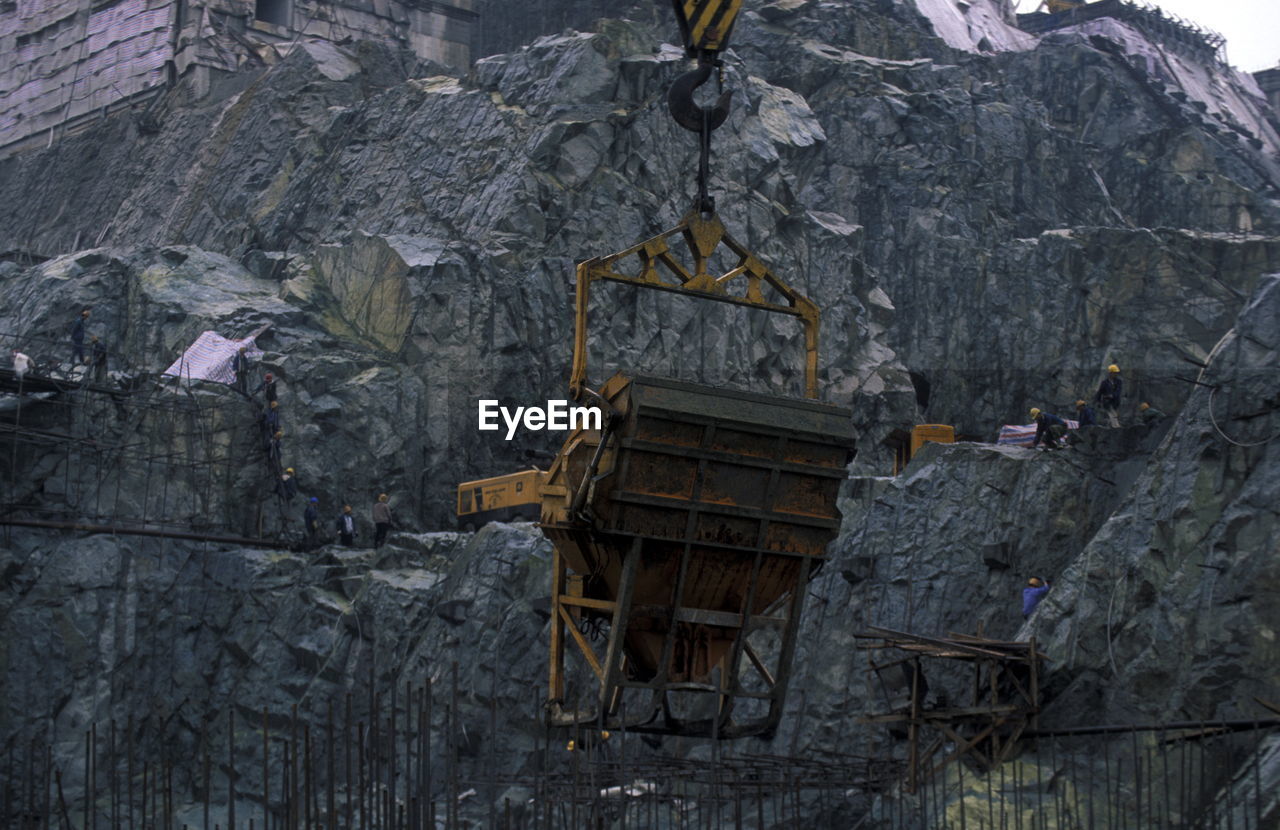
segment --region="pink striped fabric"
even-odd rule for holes
[[[1036,433],[1036,423],[1028,425],[1002,425],[996,444],[1003,445],[1022,446],[1031,447]],[[1063,418],[1070,430],[1078,430],[1078,421]]]
[[[201,380],[233,385],[236,377],[230,363],[240,347],[245,346],[250,360],[259,360],[264,353],[254,345],[254,337],[235,340],[225,338],[212,331],[205,331],[163,374],[190,380]]]

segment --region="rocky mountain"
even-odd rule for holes
[[[1260,102],[1234,72],[1172,56],[1140,30],[1095,28],[1026,37],[999,3],[780,0],[747,4],[725,63],[735,109],[714,140],[712,191],[729,232],[822,306],[821,397],[852,408],[860,445],[830,561],[813,585],[784,727],[772,743],[744,741],[740,751],[794,755],[839,752],[856,732],[883,750],[884,735],[854,723],[870,707],[853,634],[871,625],[936,634],[977,629],[1004,640],[1034,635],[1048,657],[1043,726],[1259,717],[1253,698],[1276,701],[1276,422],[1280,247],[1280,157]],[[543,674],[547,545],[532,528],[492,526],[474,535],[453,533],[456,483],[542,461],[560,436],[528,432],[513,442],[475,428],[480,398],[520,406],[566,396],[575,261],[619,250],[677,223],[693,200],[697,142],[666,115],[665,89],[686,66],[664,18],[644,4],[628,19],[608,19],[484,58],[461,77],[376,45],[303,42],[272,68],[222,85],[226,96],[190,101],[180,86],[145,120],[122,116],[0,164],[0,250],[21,252],[0,265],[0,334],[48,364],[65,361],[66,327],[82,306],[131,377],[148,383],[205,329],[242,337],[268,323],[260,369],[280,377],[286,460],[327,513],[387,491],[406,531],[381,555],[326,549],[311,558],[248,548],[11,529],[0,551],[4,736],[12,745],[53,729],[68,767],[88,722],[143,717],[163,699],[178,746],[223,739],[215,714],[234,704],[244,715],[301,703],[312,723],[372,670],[385,685],[416,683],[458,661],[467,721],[483,734],[492,711],[512,768],[531,769],[540,750],[529,711]],[[599,291],[592,307],[594,382],[617,366],[794,395],[801,379],[801,332],[785,322],[616,289]],[[253,410],[227,388],[172,390],[224,415],[210,441],[223,466],[217,498],[200,479],[171,478],[174,521],[189,503],[235,535],[271,534],[283,521],[254,439]],[[1125,369],[1127,428],[1089,432],[1073,449],[1053,455],[989,443],[1033,405],[1066,414],[1115,361]],[[75,520],[92,515],[66,484],[83,458],[25,451],[9,455],[8,505],[50,505]],[[87,423],[68,423],[56,397],[23,404],[24,424],[81,439],[89,425],[178,453],[182,439],[108,406]],[[918,422],[954,424],[966,443],[927,446],[900,477],[890,478],[886,434]],[[1265,765],[1227,756],[1194,810],[1234,791],[1233,770],[1280,784],[1271,737]],[[1016,602],[1028,574],[1050,574],[1055,587],[1025,625]],[[136,469],[107,472],[131,516],[146,510]],[[1139,399],[1169,414],[1156,428],[1133,425]],[[857,803],[891,827],[895,794]],[[667,745],[660,751],[695,758],[705,750]],[[1047,776],[1067,774],[1028,748]]]

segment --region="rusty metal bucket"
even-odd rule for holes
[[[661,693],[676,685],[685,691],[711,683],[713,668],[724,675],[716,691],[730,698],[737,683],[733,670],[745,651],[752,665],[763,668],[764,658],[746,644],[746,634],[762,626],[778,629],[783,643],[777,670],[764,670],[767,690],[754,693],[776,703],[780,714],[803,596],[802,589],[840,527],[836,499],[853,446],[848,411],[807,400],[773,397],[660,378],[618,374],[600,390],[610,412],[603,430],[582,430],[570,435],[543,489],[543,530],[557,547],[557,570],[566,566],[581,578],[580,596],[561,598],[575,624],[585,615],[608,615],[612,636],[621,631],[625,665],[607,671],[608,654],[597,670],[603,686],[637,686]],[[776,714],[746,728],[725,720],[719,733],[762,734],[776,726]],[[688,727],[666,724],[659,730],[690,734]]]

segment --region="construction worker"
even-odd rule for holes
[[[264,397],[267,402],[275,402],[277,398],[276,382],[272,373],[268,372],[264,376],[264,380],[254,389],[252,394],[256,394],[260,391],[264,392]]]
[[[16,377],[21,384],[26,373],[31,370],[32,362],[30,357],[16,349],[12,350],[13,368]]]
[[[249,365],[246,347],[241,346],[232,358],[231,364],[231,368],[234,374],[235,388],[242,393],[247,394],[247,388]]]
[[[285,469],[280,479],[280,485],[279,490],[280,494],[286,503],[290,503],[297,494],[297,485],[294,476],[294,469],[291,467]]]
[[[101,343],[97,335],[93,335],[91,338],[90,362],[93,369],[95,380],[101,381],[105,379],[108,367],[108,355],[104,344]]]
[[[388,495],[384,493],[379,495],[372,509],[372,516],[375,526],[375,549],[382,545],[391,527],[392,517],[388,502]]]
[[[1023,589],[1023,601],[1022,614],[1024,619],[1029,617],[1034,611],[1045,595],[1049,591],[1051,586],[1046,581],[1036,577],[1031,577],[1028,582],[1028,586]]]
[[[1116,364],[1111,364],[1108,368],[1108,376],[1101,382],[1094,399],[1095,403],[1099,404],[1107,417],[1109,426],[1115,428],[1120,426],[1118,415],[1122,391],[1122,381],[1120,377],[1120,367]]]
[[[1165,417],[1165,414],[1159,410],[1152,407],[1146,402],[1142,402],[1139,406],[1139,418],[1143,425],[1152,425]]]
[[[84,309],[74,323],[71,330],[72,354],[72,365],[86,362],[84,343],[86,331],[86,325],[90,316],[90,309]]]
[[[268,461],[278,463],[281,459],[281,442],[284,435],[283,430],[277,430],[273,435],[268,446]]]
[[[271,400],[268,405],[266,416],[266,426],[268,430],[273,433],[280,429],[280,420],[277,400]]]
[[[318,497],[311,497],[307,506],[304,512],[304,523],[307,535],[309,541],[315,541],[318,531]]]
[[[1081,399],[1076,401],[1077,418],[1078,428],[1097,425],[1096,415],[1092,407],[1089,406],[1085,400]]]
[[[339,516],[336,524],[340,539],[342,545],[349,548],[354,547],[354,541],[356,534],[356,530],[355,519],[350,505],[344,505],[341,516]]]
[[[1047,449],[1055,449],[1059,447],[1058,440],[1067,432],[1067,423],[1061,418],[1051,413],[1043,412],[1037,408],[1031,408],[1030,415],[1038,427],[1032,445],[1033,449],[1043,441]]]

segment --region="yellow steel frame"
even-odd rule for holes
[[[805,394],[810,400],[818,397],[817,382],[820,312],[816,304],[775,275],[753,254],[730,237],[717,215],[703,216],[694,210],[673,228],[620,252],[582,262],[577,267],[574,352],[570,383],[572,394],[579,397],[587,381],[587,343],[588,305],[591,283],[598,281],[613,281],[796,316],[803,325],[805,338]],[[708,272],[710,258],[722,243],[738,258],[737,265],[718,277]],[[669,241],[678,234],[683,237],[693,261],[691,269],[677,261]],[[619,262],[633,256],[640,260],[639,275],[630,276],[615,269]],[[783,296],[783,303],[770,302],[762,293],[764,283]],[[746,281],[744,294],[730,294],[728,288]]]
[[[685,0],[677,5],[678,12],[687,28],[688,46],[697,49],[715,51],[722,49],[736,17],[741,8],[742,0]]]

